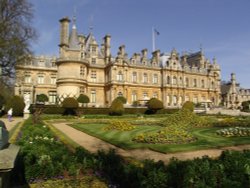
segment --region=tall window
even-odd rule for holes
[[[167,84],[171,84],[171,80],[170,76],[167,76]]]
[[[92,58],[91,61],[92,64],[96,64],[96,58]]]
[[[80,76],[84,76],[85,72],[85,70],[83,66],[81,66],[80,69]]]
[[[205,88],[205,84],[204,80],[201,80],[201,87],[204,88]]]
[[[56,84],[56,77],[52,76],[54,77],[51,77],[51,84],[54,84],[52,85]]]
[[[97,49],[94,45],[94,47],[92,47],[92,53],[94,53],[94,55],[97,51]]]
[[[37,83],[40,84],[44,84],[44,75],[40,74],[39,76],[38,74],[38,78]]]
[[[166,97],[167,104],[169,107],[171,103],[170,102],[170,96],[168,94]]]
[[[148,83],[148,77],[147,73],[144,73],[143,76],[143,83]]]
[[[211,83],[211,88],[214,89],[215,87],[215,85],[213,81]]]
[[[197,87],[197,79],[194,79],[193,82],[193,87]]]
[[[153,84],[157,84],[158,82],[158,76],[159,75],[155,74],[153,76]]]
[[[97,78],[97,74],[96,71],[91,71],[91,80],[92,82],[96,82]]]
[[[181,85],[183,85],[183,81],[181,76],[179,79],[180,82],[178,83]]]
[[[176,85],[177,83],[177,77],[175,75],[173,78],[173,84]]]
[[[132,94],[132,102],[137,101],[137,95],[135,91],[133,91]]]
[[[119,71],[117,75],[117,81],[123,81],[123,76],[122,71]]]
[[[96,91],[95,90],[91,90],[90,102],[92,103],[96,103]]]
[[[56,91],[50,91],[49,94],[49,103],[55,104],[56,102]]]
[[[173,96],[173,105],[176,106],[177,104],[177,96]]]
[[[137,74],[138,73],[134,72],[132,74],[132,82],[137,82]]]
[[[148,99],[148,93],[146,92],[143,93],[143,97],[144,101],[146,99]]]
[[[189,87],[189,79],[187,77],[185,80],[186,87]]]
[[[31,83],[31,75],[25,75],[24,82],[27,83]]]

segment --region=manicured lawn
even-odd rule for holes
[[[190,131],[199,140],[191,143],[181,144],[153,144],[137,143],[132,141],[133,137],[140,133],[151,132],[155,132],[165,128],[158,126],[136,126],[135,130],[127,131],[119,131],[115,130],[109,131],[105,131],[104,128],[108,124],[79,124],[81,123],[72,125],[73,127],[90,135],[94,136],[112,144],[122,148],[127,149],[146,148],[164,153],[186,151],[197,150],[211,148],[216,148],[226,146],[230,146],[244,144],[250,144],[250,140],[249,137],[226,137],[218,136],[215,132],[221,128],[210,127],[208,128],[196,128]]]

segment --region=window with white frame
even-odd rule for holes
[[[91,90],[90,102],[92,103],[96,103],[96,91],[95,90]]]
[[[171,79],[170,76],[167,76],[167,84],[170,84],[171,83]]]
[[[31,83],[31,75],[25,75],[24,82],[27,83]]]
[[[132,93],[131,99],[132,97],[132,102],[137,101],[137,94],[134,90]]]
[[[137,82],[137,72],[133,72],[132,75],[132,82]]]
[[[153,76],[153,84],[157,84],[158,82],[158,76],[159,75],[155,74]]]
[[[56,84],[56,78],[57,77],[53,76],[51,78],[51,84],[54,84],[52,85]]]
[[[40,84],[44,84],[44,75],[43,74],[39,74],[37,79],[37,83]]]
[[[173,105],[176,106],[177,106],[177,96],[174,95],[173,98]]]
[[[97,78],[97,74],[96,71],[91,71],[91,80],[92,82],[96,82]]]
[[[119,71],[117,75],[117,81],[123,81],[123,76],[122,71]]]
[[[56,91],[50,91],[49,94],[49,103],[54,104],[56,103],[56,95],[57,97]]]

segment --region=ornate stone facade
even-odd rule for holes
[[[228,108],[236,109],[240,107],[241,107],[242,102],[250,100],[250,89],[245,89],[240,87],[240,83],[239,85],[236,81],[236,77],[234,73],[232,73],[231,76],[231,81],[226,83],[222,83],[221,85],[222,101],[223,105],[227,107]]]
[[[34,58],[29,65],[17,66],[17,70],[18,74],[24,75],[24,79],[17,80],[16,89],[16,94],[22,95],[30,91],[33,103],[37,95],[43,93],[49,96],[51,103],[55,103],[55,98],[60,102],[66,97],[71,96],[76,97],[83,93],[90,97],[90,106],[101,107],[110,105],[113,100],[118,96],[124,96],[127,100],[127,106],[132,105],[134,101],[140,101],[142,103],[153,97],[160,99],[166,108],[171,107],[179,107],[186,101],[192,101],[196,103],[203,102],[210,102],[217,106],[220,102],[220,68],[215,59],[211,63],[205,57],[202,51],[196,53],[184,54],[180,56],[178,52],[174,49],[168,54],[162,53],[158,50],[154,51],[151,58],[148,58],[148,50],[144,49],[139,53],[134,53],[130,59],[125,50],[125,46],[121,45],[116,56],[112,56],[110,51],[111,43],[111,36],[107,35],[103,38],[103,42],[100,46],[91,32],[86,36],[78,34],[74,18],[70,33],[69,31],[70,19],[64,18],[60,20],[61,25],[59,51],[59,56],[57,59],[53,58],[44,58],[44,61],[39,60],[40,57]]]

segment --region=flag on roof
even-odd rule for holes
[[[155,29],[154,30],[154,31],[156,35],[160,35],[160,32]]]

